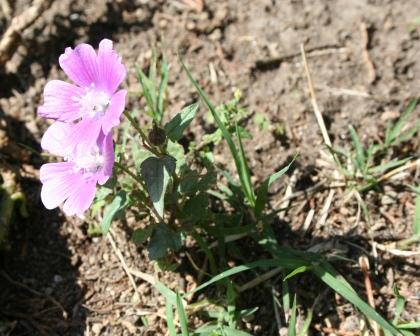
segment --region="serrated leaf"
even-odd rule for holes
[[[149,259],[154,260],[159,259],[164,257],[169,249],[175,251],[179,250],[182,246],[182,241],[180,233],[175,232],[171,229],[165,223],[160,223],[156,228],[153,233],[150,240],[148,249],[149,253]]]
[[[108,233],[111,224],[113,220],[121,215],[127,205],[127,196],[125,191],[121,190],[114,198],[112,202],[107,206],[106,206],[103,219],[101,224],[101,228],[104,235]]]
[[[141,163],[140,172],[145,182],[149,195],[156,210],[161,217],[163,216],[164,208],[164,198],[167,186],[169,182],[171,176],[175,170],[176,164],[175,159],[170,156],[166,156],[159,158],[153,156],[148,158]]]
[[[199,106],[198,102],[184,108],[169,121],[164,127],[167,137],[171,140],[175,142],[179,140],[182,136],[184,131],[189,125],[195,116]]]

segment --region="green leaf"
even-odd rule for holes
[[[148,247],[149,257],[152,260],[160,259],[164,257],[169,249],[175,251],[179,250],[182,246],[182,241],[181,234],[172,230],[169,226],[161,222],[156,228],[153,233]]]
[[[239,157],[237,149],[234,143],[231,135],[225,125],[220,118],[215,108],[211,102],[198,83],[194,79],[191,74],[189,70],[181,60],[181,64],[187,75],[189,79],[196,89],[198,93],[203,100],[210,111],[217,124],[223,135],[223,136],[228,144],[231,154],[234,160],[235,164],[241,183],[243,190],[248,190],[250,186],[247,186],[247,181],[243,179],[245,175],[241,174],[242,170],[241,165],[241,160]],[[254,205],[253,203],[250,204]]]
[[[414,322],[404,323],[398,324],[398,327],[402,329],[420,329],[420,321],[418,322]]]
[[[150,225],[143,229],[138,229],[134,231],[131,237],[131,239],[135,244],[140,245],[146,242],[146,241],[152,234],[155,227],[154,225]]]
[[[168,327],[169,336],[177,336],[174,321],[173,306],[167,300],[165,307],[166,313],[167,329]]]
[[[296,331],[297,313],[297,305],[296,307],[297,301],[296,296],[295,294],[293,302],[291,316],[288,325],[288,336],[296,336]]]
[[[349,127],[350,135],[352,139],[354,147],[355,147],[356,155],[357,168],[362,172],[364,171],[366,163],[366,160],[364,150],[362,146],[358,135],[355,129],[350,125]]]
[[[401,134],[401,132],[404,126],[411,114],[414,110],[417,104],[417,100],[413,100],[398,120],[394,126],[395,127],[389,127],[387,130],[385,138],[385,147],[388,147],[395,144],[396,141]]]
[[[164,197],[167,186],[171,176],[175,170],[176,162],[174,158],[170,156],[165,156],[161,158],[154,157],[150,157],[143,161],[140,168],[140,172],[144,180],[149,194],[153,204],[158,213],[162,218],[164,211]]]
[[[101,224],[102,232],[105,236],[108,232],[111,224],[113,220],[117,218],[123,214],[128,202],[127,201],[127,196],[125,191],[121,190],[117,194],[109,205],[106,206],[103,219]]]
[[[381,174],[390,169],[395,168],[401,166],[407,162],[412,158],[410,157],[400,160],[393,160],[387,163],[374,167],[369,169],[369,173],[374,174]]]
[[[306,271],[310,270],[310,267],[306,266],[302,266],[298,268],[297,268],[288,274],[287,273],[286,277],[282,280],[285,281],[293,277],[298,274],[306,272]]]
[[[399,335],[401,334],[399,330],[389,322],[386,320],[371,307],[359,297],[356,293],[345,280],[341,279],[335,271],[326,263],[324,262],[316,265],[312,268],[312,272],[320,278],[324,282],[340,295],[346,299],[359,309],[359,310],[369,318],[377,322],[384,330],[389,331],[393,335]]]
[[[263,211],[268,199],[268,192],[269,188],[275,181],[286,173],[290,168],[292,164],[295,160],[297,156],[295,156],[290,163],[279,171],[273,174],[262,183],[257,192],[257,196],[255,205],[255,209],[254,209],[256,217],[258,218],[261,216],[262,212]]]
[[[246,196],[248,201],[253,208],[255,205],[255,196],[252,185],[250,173],[248,164],[242,142],[241,132],[240,132],[237,123],[235,127],[239,145],[239,167],[238,174],[240,175],[240,179],[244,193]]]
[[[178,291],[177,293],[177,298],[176,303],[178,315],[181,327],[181,330],[182,336],[189,336],[188,325],[188,323],[186,313],[182,301]]]
[[[149,79],[144,73],[137,65],[136,68],[136,72],[138,80],[142,86],[143,94],[146,100],[147,105],[150,111],[152,117],[158,122],[160,121],[155,119],[157,119],[157,115],[155,109],[154,99],[152,95],[153,90],[152,85],[152,84]]]
[[[313,310],[309,308],[307,316],[300,332],[299,331],[299,336],[303,336],[307,335],[310,325],[312,321],[313,314]]]
[[[187,294],[192,294],[201,290],[205,288],[214,283],[238,273],[250,270],[254,268],[261,267],[275,267],[296,268],[302,266],[302,264],[307,264],[307,262],[301,258],[293,258],[285,255],[285,258],[279,259],[264,259],[254,262],[234,267],[215,276],[208,281],[199,286],[192,291]]]
[[[157,105],[157,110],[162,119],[162,117],[164,112],[165,92],[167,88],[168,78],[169,77],[168,64],[165,56],[163,54],[161,62],[161,79],[159,89],[158,100]]]
[[[397,300],[396,303],[396,308],[395,315],[393,321],[394,324],[398,324],[402,311],[403,312],[406,301],[405,297],[400,294],[398,289],[396,285],[394,283],[393,290]]]
[[[175,142],[181,139],[183,132],[189,125],[195,116],[199,106],[198,102],[193,104],[188,106],[184,108],[169,121],[164,127],[167,137],[171,140]]]
[[[228,327],[223,327],[223,329],[224,335],[229,336],[252,336],[252,335],[246,332],[238,330]]]

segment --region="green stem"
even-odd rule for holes
[[[146,135],[143,131],[139,126],[135,119],[134,119],[126,109],[123,113],[129,121],[132,126],[134,127],[141,137],[145,146],[147,147],[147,149],[157,156],[161,156],[161,153],[158,152],[149,141]]]

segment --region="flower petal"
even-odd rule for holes
[[[125,107],[125,99],[127,92],[126,90],[121,90],[112,96],[109,106],[102,120],[102,129],[105,134],[109,133],[112,127],[119,125],[120,121],[120,117]]]
[[[82,178],[74,187],[72,192],[69,196],[64,204],[63,209],[64,213],[68,216],[77,215],[82,215],[89,207],[92,203],[95,196],[96,190],[96,179],[92,178]]]
[[[40,179],[43,184],[41,191],[41,198],[42,202],[47,209],[51,209],[55,208],[59,205],[66,199],[67,199],[74,189],[74,185],[82,178],[81,174],[73,172],[74,163],[64,162],[59,163],[48,163],[41,166],[40,173]]]
[[[114,163],[115,158],[114,151],[113,141],[112,137],[112,133],[108,133],[108,135],[104,137],[101,144],[100,145],[101,151],[104,157],[104,165],[102,169],[98,173],[98,183],[101,185],[105,184],[107,181],[112,175],[112,171]]]
[[[66,123],[57,121],[50,126],[44,134],[41,141],[41,145],[42,149],[51,153],[52,154],[65,157],[71,153],[66,149],[64,145],[65,143],[65,139],[69,137],[72,131],[73,124]]]
[[[65,49],[65,53],[59,56],[59,63],[61,67],[68,76],[73,81],[77,84],[83,87],[88,87],[93,85],[97,83],[98,75],[97,56],[95,51],[91,45],[87,44],[81,44],[76,46],[74,50],[70,47]]]
[[[101,125],[100,121],[96,118],[87,118],[82,120],[76,124],[72,124],[71,131],[67,136],[62,138],[62,145],[64,149],[67,153],[72,153],[76,147],[83,151],[92,147],[96,142],[99,135],[101,131]]]
[[[52,80],[45,85],[44,92],[44,104],[38,108],[38,115],[42,117],[60,120],[69,122],[80,118],[80,109],[79,104],[76,99],[81,95],[82,91],[79,87],[59,80]]]
[[[113,94],[124,79],[126,75],[126,70],[124,66],[121,61],[121,57],[113,49],[113,44],[111,40],[107,39],[103,39],[100,43],[99,46],[97,62],[98,64],[98,81],[97,86],[106,91],[109,95]]]

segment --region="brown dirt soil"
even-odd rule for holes
[[[270,199],[272,207],[280,207],[287,185],[294,196],[290,202],[290,209],[273,224],[279,240],[286,245],[345,256],[354,260],[361,255],[369,256],[376,307],[390,319],[396,307],[391,287],[396,283],[408,301],[402,317],[413,320],[419,317],[420,281],[416,273],[420,261],[418,257],[399,257],[375,247],[374,242],[384,245],[410,236],[414,209],[414,194],[402,186],[418,184],[419,168],[406,172],[389,181],[381,193],[369,192],[366,197],[371,214],[371,224],[358,216],[357,204],[353,199],[344,204],[345,190],[338,188],[334,194],[326,221],[320,221],[329,190],[314,187],[328,185],[333,171],[324,165],[320,152],[325,148],[312,108],[300,53],[300,44],[304,42],[318,100],[334,145],[349,147],[348,124],[354,125],[365,142],[382,138],[387,121],[398,117],[410,100],[420,95],[420,5],[417,0],[302,1],[251,0],[205,1],[201,10],[200,1],[94,0],[57,0],[32,24],[19,34],[17,48],[4,66],[0,65],[0,169],[16,173],[16,182],[27,198],[29,218],[16,217],[8,248],[2,254],[0,273],[0,335],[165,335],[164,300],[147,282],[135,278],[142,297],[134,304],[132,288],[109,242],[104,237],[90,237],[87,222],[81,219],[64,218],[59,211],[45,211],[39,199],[38,169],[42,163],[39,140],[48,123],[36,117],[36,108],[41,103],[43,87],[49,79],[65,78],[58,66],[58,56],[68,47],[84,41],[96,45],[104,37],[112,38],[130,72],[125,83],[131,93],[140,90],[134,72],[135,63],[145,68],[149,64],[152,45],[164,51],[170,61],[169,112],[173,114],[197,96],[181,69],[178,54],[188,63],[192,72],[216,104],[231,99],[234,87],[243,90],[246,108],[253,114],[262,114],[270,122],[269,130],[261,131],[251,120],[245,125],[254,137],[246,142],[253,178],[257,182],[281,167],[296,153],[300,154],[294,171],[274,185]],[[309,275],[291,280],[291,285],[301,299],[299,308],[304,314],[315,302],[312,334],[356,335],[361,319],[360,313]],[[139,225],[129,218],[114,227],[113,236],[129,267],[154,275],[171,288],[188,288],[194,285],[197,274],[190,266],[181,267],[176,273],[157,271],[148,259],[146,251],[128,243],[129,233]],[[274,278],[243,294],[238,305],[243,308],[260,307],[251,320],[243,322],[243,327],[254,335],[278,335],[271,291],[281,290],[279,278]],[[358,266],[338,262],[337,267],[365,299],[363,276]],[[419,156],[419,136],[395,150],[395,155]],[[206,111],[203,107],[188,136],[199,141],[203,133]],[[18,0],[10,6],[12,17],[21,14],[30,4],[30,0]],[[228,150],[220,145],[216,150],[216,159],[230,167]],[[0,6],[0,32],[4,33],[11,21]],[[316,212],[310,228],[302,228],[311,208]],[[144,104],[132,96],[128,108],[141,108]],[[418,106],[411,118],[419,119],[420,110]],[[148,325],[139,322],[139,316],[147,317]],[[189,322],[197,327],[202,321],[197,318]],[[284,128],[284,135],[279,137],[274,130]],[[188,260],[181,254],[178,262],[188,264]]]

